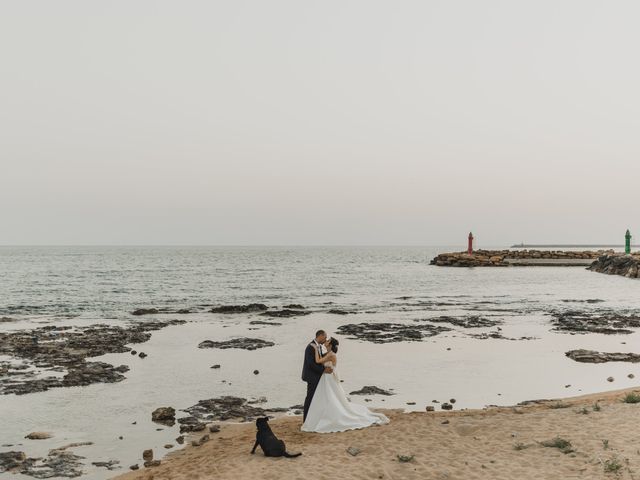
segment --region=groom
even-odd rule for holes
[[[304,361],[302,373],[302,380],[307,383],[307,393],[304,404],[303,415],[303,423],[306,418],[316,389],[323,373],[332,373],[333,369],[329,367],[325,368],[322,364],[315,363],[315,350],[323,357],[322,346],[326,341],[327,337],[323,330],[318,330],[313,341],[305,349]]]

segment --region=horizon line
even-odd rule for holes
[[[169,243],[163,244],[141,243],[114,243],[110,244],[94,243],[87,243],[83,244],[79,243],[44,243],[4,244],[0,243],[0,247],[290,247],[409,247],[451,247],[461,245],[466,251],[466,242],[459,243],[421,244],[417,243],[405,244],[340,244],[336,243],[318,244],[286,244],[282,243],[250,244],[225,244],[183,243]],[[492,244],[490,243],[485,246],[474,247],[474,250],[482,250],[490,247],[517,248],[527,248],[538,247],[536,248],[564,247],[568,248],[597,247],[623,248],[625,244],[616,244],[604,243],[573,244],[569,243],[562,244],[558,243],[512,244],[507,243],[501,244]],[[630,246],[634,247],[640,247],[640,244]]]

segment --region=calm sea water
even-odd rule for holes
[[[340,370],[347,392],[369,384],[395,390],[396,396],[373,398],[369,406],[422,409],[433,400],[457,399],[456,408],[476,408],[491,404],[513,404],[525,399],[568,396],[636,385],[626,374],[640,378],[640,367],[627,364],[582,365],[565,358],[564,352],[575,347],[609,351],[633,351],[640,338],[638,333],[625,336],[559,334],[551,331],[549,311],[572,309],[640,310],[640,282],[586,271],[583,267],[547,267],[455,269],[430,266],[428,261],[439,252],[458,250],[462,247],[268,247],[0,247],[0,316],[9,316],[19,321],[0,324],[2,331],[49,325],[80,325],[137,321],[129,312],[140,307],[193,308],[193,314],[145,316],[140,318],[184,318],[188,323],[154,332],[150,341],[136,347],[150,355],[143,361],[128,354],[112,354],[96,359],[131,368],[123,382],[53,390],[24,396],[0,395],[0,444],[12,444],[32,457],[69,442],[93,441],[95,445],[75,450],[86,457],[87,478],[107,478],[115,474],[91,466],[90,461],[118,459],[123,467],[140,462],[141,450],[153,447],[158,455],[177,435],[177,427],[157,431],[149,415],[159,405],[185,409],[201,399],[224,395],[267,397],[269,406],[289,406],[303,402],[304,384],[299,380],[303,347],[318,327],[334,333],[341,324],[367,322],[411,322],[435,316],[479,314],[503,319],[502,332],[507,337],[536,336],[532,341],[480,340],[468,335],[493,329],[458,329],[418,342],[379,345],[341,337]],[[297,302],[313,311],[312,315],[281,320],[282,326],[250,326],[253,315],[219,315],[207,313],[210,305],[247,303],[262,302],[274,307]],[[254,351],[197,349],[202,339],[223,340],[240,336],[259,337],[274,341],[277,346]],[[30,431],[50,431],[53,439],[35,442],[22,439]],[[327,313],[330,308],[356,310],[356,315],[340,316]],[[220,370],[209,369],[214,362],[223,365]],[[605,380],[610,374],[617,380],[612,385]],[[584,303],[588,299],[602,299],[602,303]]]
[[[331,302],[342,307],[354,304],[368,308],[383,308],[398,296],[466,296],[470,299],[503,298],[500,302],[529,304],[539,302],[549,305],[561,300],[588,296],[603,297],[611,304],[633,305],[637,285],[624,280],[606,279],[579,269],[546,268],[534,269],[486,269],[464,270],[433,268],[427,263],[438,252],[455,250],[455,247],[324,247],[320,248],[290,247],[0,247],[0,314],[28,318],[64,318],[79,316],[96,319],[109,318],[129,319],[128,312],[142,306],[186,307],[259,301],[274,305],[295,301],[310,307],[322,307]]]

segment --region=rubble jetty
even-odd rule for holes
[[[588,270],[613,275],[620,275],[629,278],[638,278],[640,269],[640,251],[633,254],[618,254],[612,253],[599,256],[588,268]]]
[[[464,252],[441,253],[430,261],[431,265],[455,267],[496,267],[519,266],[589,266],[595,260],[604,256],[613,255],[613,250],[583,251],[537,250],[474,250],[471,254]]]

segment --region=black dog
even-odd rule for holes
[[[302,453],[292,454],[287,453],[284,441],[278,439],[272,431],[268,423],[268,418],[266,417],[256,419],[257,432],[256,435],[256,441],[250,454],[254,454],[259,444],[266,457],[279,457],[294,458],[300,456]]]

